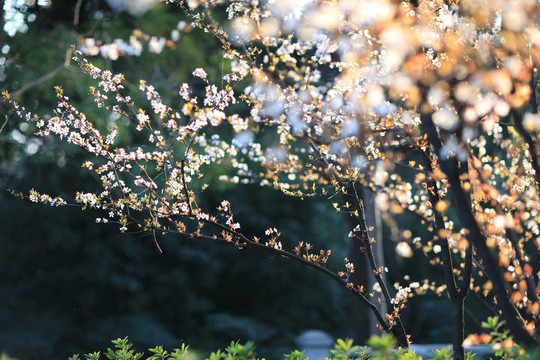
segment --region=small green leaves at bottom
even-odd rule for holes
[[[380,336],[372,336],[368,339],[367,344],[377,350],[384,351],[390,351],[397,343],[397,341],[392,335],[388,334],[384,334]]]
[[[452,360],[452,353],[450,349],[446,347],[445,347],[441,349],[437,349],[433,350],[433,355],[432,360]]]
[[[182,344],[180,348],[176,348],[170,353],[161,346],[157,346],[147,350],[152,354],[144,360],[191,360],[200,358],[197,353],[192,353],[188,351],[189,346]],[[114,349],[109,348],[105,355],[108,360],[138,360],[143,358],[144,354],[135,352],[131,349],[133,344],[129,342],[127,337],[125,338],[119,338],[111,342],[114,344]],[[99,352],[84,354],[84,360],[100,360],[101,353]],[[235,348],[237,351],[243,349],[252,355],[254,347],[253,343],[247,343],[245,347],[241,345]],[[210,356],[210,360],[218,360],[224,358],[233,358],[231,357],[222,357],[223,353],[219,352],[217,354],[213,354]],[[78,354],[72,356],[67,360],[82,360]],[[238,357],[233,357],[236,359],[245,359]],[[212,355],[217,355],[213,357]]]
[[[85,355],[85,359],[88,360],[99,360],[100,358],[100,352],[93,352],[95,353],[90,353]]]
[[[150,348],[149,351],[154,354],[146,359],[149,360],[159,360],[169,358],[165,356],[167,356],[168,352],[165,350],[164,350],[162,346],[157,346],[154,348]]]
[[[289,354],[284,354],[284,359],[287,360],[304,360],[308,359],[305,355],[303,351],[295,350]]]

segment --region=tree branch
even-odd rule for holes
[[[29,83],[28,83],[10,95],[13,99],[21,95],[25,92],[31,88],[40,84],[52,78],[57,74],[64,69],[69,67],[70,65],[72,51],[71,48],[67,50],[66,55],[65,61],[50,72]]]
[[[529,148],[529,154],[530,152],[532,166],[535,171],[535,177],[537,188],[540,189],[540,166],[538,156],[538,146],[535,139],[533,137],[524,127],[522,118],[516,109],[512,109],[511,113],[516,128],[524,140],[527,144]]]
[[[521,342],[528,346],[536,345],[540,342],[535,336],[531,334],[526,330],[521,316],[508,297],[506,281],[501,273],[496,259],[491,250],[487,245],[486,240],[472,212],[463,188],[460,183],[456,161],[452,158],[444,158],[440,156],[441,151],[443,146],[430,114],[423,113],[421,116],[421,125],[435,151],[438,156],[442,171],[446,174],[451,187],[451,192],[458,209],[458,215],[463,225],[469,232],[469,238],[476,249],[477,253],[482,260],[487,274],[490,278],[493,284],[493,288],[498,300],[498,305],[505,319],[510,330],[514,335],[517,341]]]
[[[364,205],[361,197],[355,187],[355,183],[349,180],[347,181],[340,176],[317,147],[309,135],[307,137],[310,146],[318,157],[324,162],[327,170],[334,179],[341,187],[344,191],[344,195],[350,200],[356,212],[356,218],[360,227],[360,234],[359,239],[363,242],[365,251],[367,257],[374,276],[381,289],[386,302],[391,305],[391,297],[385,282],[376,263],[370,241],[365,215]],[[401,346],[409,346],[409,341],[407,335],[400,317],[398,315],[395,319],[397,330],[395,334]]]

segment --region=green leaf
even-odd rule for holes
[[[303,351],[295,350],[289,354],[284,354],[284,359],[287,360],[303,360],[307,359]]]
[[[380,336],[374,335],[372,336],[368,339],[367,344],[377,350],[385,351],[386,352],[393,348],[397,343],[397,340],[390,334],[384,334]]]
[[[450,349],[448,348],[443,348],[441,349],[435,349],[433,352],[433,356],[432,360],[451,360],[452,358],[451,353],[452,353]]]
[[[100,352],[93,352],[95,353],[90,353],[85,355],[85,359],[90,360],[99,360],[100,358]]]

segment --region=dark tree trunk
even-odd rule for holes
[[[458,296],[458,298],[452,299],[452,317],[453,339],[453,354],[454,360],[464,360],[464,350],[463,346],[464,334],[464,302],[465,304],[464,297]]]

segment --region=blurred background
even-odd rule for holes
[[[106,349],[112,339],[128,336],[138,350],[160,345],[172,349],[184,342],[203,353],[226,346],[233,340],[255,340],[259,356],[275,360],[295,347],[294,337],[308,329],[321,329],[336,337],[353,337],[362,344],[369,335],[368,314],[361,305],[329,279],[297,264],[259,252],[169,236],[158,239],[164,254],[159,254],[150,236],[139,233],[120,234],[115,225],[95,224],[96,213],[70,208],[50,208],[17,198],[10,191],[26,193],[31,188],[71,200],[75,191],[97,189],[100,183],[80,167],[85,155],[78,150],[49,138],[33,138],[29,127],[17,118],[8,104],[2,104],[0,122],[0,327],[0,354],[19,359],[65,359],[72,354]],[[54,85],[62,85],[65,93],[91,119],[101,126],[110,124],[110,116],[96,108],[87,92],[92,81],[72,63],[65,66],[71,44],[81,45],[87,37],[109,42],[115,39],[128,40],[134,31],[169,39],[181,21],[189,22],[179,9],[150,1],[38,1],[4,0],[2,4],[0,43],[0,89],[9,91],[16,100],[38,114],[51,114],[56,105]],[[233,186],[215,181],[201,199],[201,207],[216,207],[224,198],[229,200],[246,234],[261,234],[270,226],[279,228],[290,245],[306,240],[318,247],[334,249],[331,266],[342,266],[343,257],[355,256],[348,238],[349,224],[325,202],[292,198],[268,189],[249,185]],[[114,61],[97,56],[90,59],[97,65],[126,75],[128,89],[137,87],[140,78],[160,89],[164,102],[174,107],[179,86],[187,80],[195,67],[203,67],[214,80],[221,75],[222,58],[217,41],[200,30],[183,33],[176,41],[154,52],[143,51],[139,56],[126,56]],[[451,340],[447,298],[434,295],[412,298],[403,314],[407,328],[416,342],[447,342]],[[390,283],[403,280],[403,274],[408,274],[411,281],[420,281],[428,274],[442,284],[442,272],[421,255],[407,260],[396,256],[391,245],[383,251],[387,266],[393,270],[389,277]],[[472,330],[478,330],[482,311],[471,299],[467,318]],[[119,139],[126,144],[137,142],[133,134],[121,131]],[[365,275],[359,271],[359,281],[365,281]],[[405,216],[400,221],[415,222]],[[393,279],[392,274],[401,274],[400,279]]]

